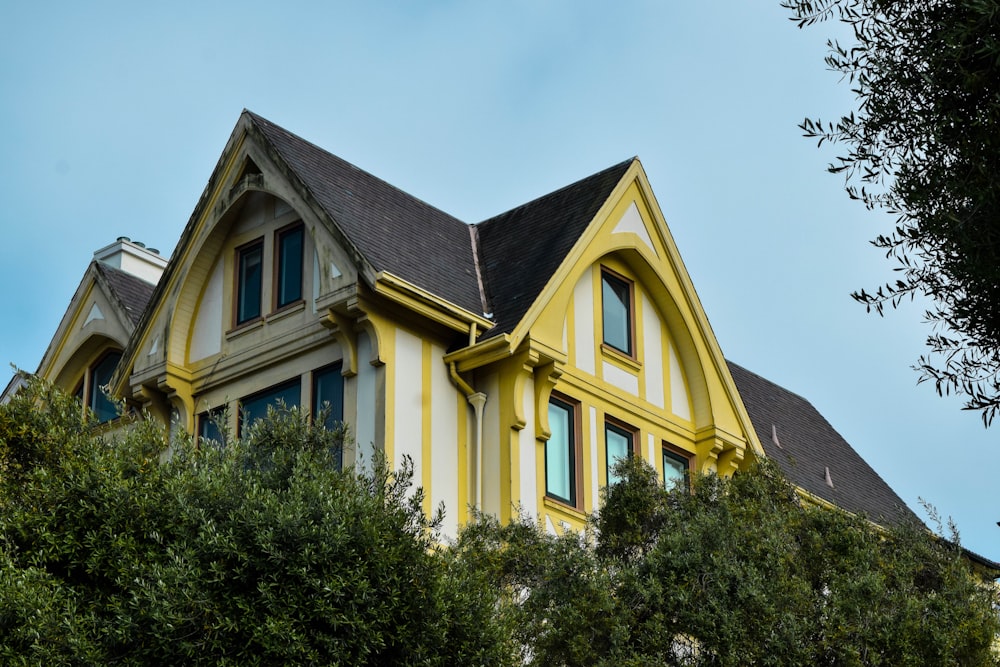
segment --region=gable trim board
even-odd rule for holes
[[[657,466],[661,448],[690,457],[694,469],[730,474],[762,456],[773,457],[804,493],[839,507],[889,521],[915,518],[893,492],[806,402],[725,360],[639,159],[629,159],[489,219],[469,225],[250,112],[243,111],[155,288],[138,289],[129,271],[100,264],[89,268],[41,365],[39,374],[56,379],[79,375],[84,360],[59,352],[75,340],[68,329],[94,303],[90,292],[105,294],[99,308],[122,326],[117,345],[124,353],[113,380],[114,391],[166,423],[174,419],[193,433],[200,410],[225,404],[237,409],[240,399],[284,382],[298,381],[305,410],[312,372],[340,362],[345,416],[358,438],[348,461],[363,464],[380,448],[396,466],[406,455],[414,460],[418,482],[427,487],[427,509],[443,500],[457,524],[465,520],[469,504],[508,518],[517,506],[539,512],[553,531],[580,527],[606,477],[605,424],[613,423],[634,432],[635,452]],[[234,323],[235,259],[242,244],[260,242],[263,294],[269,294],[279,229],[303,228],[302,302],[280,310],[262,294],[261,316],[244,325]],[[546,494],[546,444],[553,435],[547,409],[553,391],[578,405],[577,477],[581,499],[573,508]],[[611,349],[601,331],[603,272],[612,272],[628,285],[630,352]],[[809,465],[788,463],[793,454]]]

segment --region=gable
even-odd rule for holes
[[[574,367],[597,377],[627,396],[641,398],[688,424],[693,433],[707,429],[733,447],[757,449],[756,438],[707,319],[638,160],[633,160],[610,194],[564,256],[558,268],[511,333],[512,346],[526,338],[570,355]],[[635,354],[617,354],[602,342],[601,272],[609,272],[631,286],[634,311],[632,315],[636,349]]]
[[[88,365],[108,349],[120,350],[125,347],[133,330],[135,319],[145,305],[144,298],[154,290],[151,284],[121,271],[94,261],[87,269],[38,367],[37,375],[56,384],[67,391],[72,391]]]

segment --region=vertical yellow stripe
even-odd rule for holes
[[[429,515],[433,510],[431,495],[432,469],[432,457],[431,453],[432,441],[432,356],[432,344],[424,338],[422,342],[421,395],[421,446],[421,478],[420,482],[424,490],[424,511]]]

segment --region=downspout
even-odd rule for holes
[[[449,367],[450,376],[453,382],[465,395],[469,403],[474,409],[474,443],[475,459],[473,470],[474,506],[478,509],[482,509],[482,463],[483,435],[483,411],[487,396],[484,392],[478,392],[459,375],[455,362],[450,362]]]

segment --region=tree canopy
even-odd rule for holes
[[[592,519],[588,534],[549,535],[530,516],[504,526],[484,516],[463,531],[456,549],[461,561],[486,570],[497,587],[507,591],[506,606],[526,664],[551,666],[632,665],[702,666],[786,665],[855,665],[859,666],[996,665],[991,646],[999,627],[991,592],[971,572],[958,547],[937,539],[920,525],[881,528],[841,511],[806,505],[775,468],[766,464],[726,481],[712,475],[693,479],[693,490],[665,491],[652,468],[635,456],[619,464],[620,483],[608,488],[602,510]]]
[[[687,667],[753,665],[996,665],[991,646],[1000,626],[994,607],[995,595],[974,577],[957,546],[935,538],[920,525],[882,529],[857,516],[805,504],[775,468],[765,463],[728,481],[707,475],[669,492],[640,457],[627,458],[614,470],[622,481],[605,489],[602,506],[583,533],[549,534],[532,516],[501,525],[495,517],[477,515],[450,544],[423,510],[423,492],[411,485],[411,469],[336,470],[342,434],[315,427],[294,411],[273,413],[237,438],[197,448],[183,435],[171,441],[154,423],[137,420],[116,436],[100,435],[78,402],[36,381],[0,409],[0,665],[176,664],[183,665],[674,665]]]
[[[896,278],[871,291],[862,288],[853,297],[878,313],[918,294],[931,298],[926,318],[934,327],[927,341],[930,351],[916,362],[922,380],[932,381],[939,392],[964,394],[967,408],[980,411],[987,426],[1000,408],[1000,2],[987,0],[781,0],[800,28],[835,19],[849,26],[852,38],[847,44],[832,39],[826,64],[850,83],[857,105],[834,122],[808,118],[801,126],[806,136],[843,145],[845,149],[828,170],[845,175],[847,194],[870,208],[886,211],[895,217],[895,228],[872,241],[895,263]]]
[[[175,664],[180,665],[408,665],[509,664],[510,649],[492,618],[494,592],[458,576],[441,554],[437,523],[422,512],[422,494],[410,485],[410,467],[391,473],[382,464],[369,473],[337,470],[335,450],[342,445],[339,433],[312,426],[295,412],[273,414],[224,446],[194,447],[187,437],[168,443],[161,429],[141,420],[119,437],[96,436],[77,401],[35,381],[0,410],[0,664],[11,665]]]

